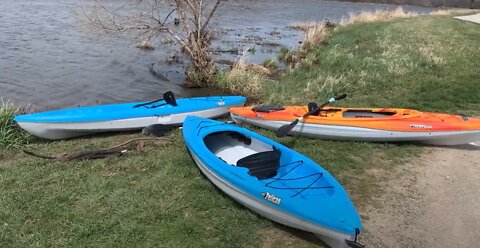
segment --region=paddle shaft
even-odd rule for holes
[[[317,108],[310,111],[309,111],[302,116],[296,119],[291,123],[286,125],[281,126],[277,131],[276,134],[277,137],[283,137],[287,135],[297,124],[305,118],[318,111],[325,106],[338,100],[344,99],[347,95],[346,94],[342,94],[342,95],[332,98],[331,98]]]
[[[160,99],[155,100],[148,102],[144,103],[135,105],[134,108],[136,108],[144,106],[158,102],[163,101],[161,100],[165,100],[162,98]]]
[[[157,107],[169,104],[173,106],[177,106],[176,100],[173,93],[174,92],[168,91],[163,94],[163,98],[148,102],[135,105],[134,108],[136,108],[148,105],[165,100],[165,103],[155,106],[153,107]]]
[[[347,95],[346,94],[342,94],[342,95],[332,98],[325,102],[321,105],[317,107],[317,108],[310,111],[309,111],[301,117],[302,119],[309,116],[310,115],[320,110],[327,105],[331,103],[333,103],[339,100],[341,100],[347,97]]]

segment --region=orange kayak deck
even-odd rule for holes
[[[457,115],[423,112],[410,109],[388,108],[355,108],[325,107],[316,115],[312,115],[302,120],[302,122],[312,124],[345,126],[366,128],[383,130],[409,132],[448,131],[463,131],[480,130],[480,119]],[[285,121],[290,122],[303,115],[308,111],[307,106],[284,106],[284,110],[279,110],[268,112],[262,112],[254,111],[252,107],[235,108],[231,108],[230,113],[252,119],[275,121]]]

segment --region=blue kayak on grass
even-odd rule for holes
[[[95,106],[81,107],[43,112],[16,116],[14,119],[22,128],[34,135],[49,139],[61,139],[79,136],[94,133],[110,131],[131,130],[137,130],[147,126],[155,124],[176,125],[181,125],[188,115],[195,115],[210,118],[215,118],[224,115],[228,113],[228,108],[236,106],[243,106],[247,98],[240,96],[216,96],[175,99],[172,92],[168,92],[163,95],[171,98],[148,102],[136,102]]]
[[[361,220],[347,193],[331,174],[316,163],[303,155],[263,136],[243,128],[204,118],[190,116],[185,119],[183,127],[183,136],[188,149],[194,160],[202,172],[220,189],[233,198],[252,210],[274,221],[296,228],[311,232],[320,237],[324,242],[333,247],[362,247],[356,240],[362,229]]]

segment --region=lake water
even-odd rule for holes
[[[5,101],[9,100],[18,105],[31,104],[35,111],[69,107],[154,99],[159,97],[165,90],[170,90],[182,97],[219,93],[209,89],[187,89],[183,87],[185,63],[168,63],[167,58],[175,53],[177,49],[176,45],[162,44],[161,39],[154,51],[137,50],[133,41],[133,34],[108,34],[92,28],[85,20],[84,13],[90,11],[93,5],[93,0],[0,0],[0,96]],[[241,2],[243,7],[224,7],[218,11],[213,27],[217,32],[217,39],[213,42],[212,47],[221,50],[242,50],[250,46],[255,46],[255,53],[249,58],[251,62],[260,62],[272,56],[280,48],[272,43],[294,48],[304,35],[300,32],[287,27],[294,23],[320,21],[324,19],[339,20],[348,13],[380,9],[392,9],[398,7],[390,5],[329,2],[310,0],[263,0]],[[234,53],[219,53],[216,59],[234,60],[238,55]],[[404,7],[405,11],[428,12],[432,8],[411,7]],[[122,2],[110,0],[113,4]]]

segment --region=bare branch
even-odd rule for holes
[[[208,1],[200,0],[134,0],[136,8],[123,9],[119,8],[112,10],[103,5],[100,0],[94,0],[96,4],[89,17],[91,23],[95,26],[107,32],[122,32],[130,30],[135,30],[139,37],[143,37],[150,41],[163,34],[171,36],[176,43],[181,47],[181,51],[190,59],[193,69],[200,74],[203,81],[208,83],[212,78],[215,68],[209,47],[210,43],[210,39],[209,34],[206,29],[212,18],[223,0]],[[175,29],[169,21],[175,13],[175,20],[180,20],[182,31]],[[202,84],[202,82],[194,82],[197,86]]]
[[[170,11],[170,12],[165,18],[163,22],[164,23],[159,23],[164,26],[166,22],[172,13],[173,13],[178,9],[176,8],[175,8]]]
[[[220,5],[220,0],[217,0],[214,6],[210,12],[208,16],[205,21],[205,22],[201,28],[201,29],[202,34],[209,23],[217,9]]]

